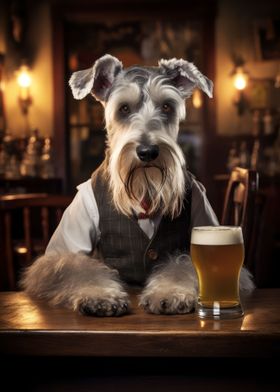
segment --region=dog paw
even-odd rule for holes
[[[97,316],[101,317],[110,316],[120,316],[129,312],[129,303],[128,299],[119,298],[109,299],[104,299],[98,298],[96,299],[86,299],[82,301],[79,305],[79,312],[84,315],[89,316]]]
[[[196,295],[191,293],[182,293],[184,292],[173,293],[155,292],[144,292],[140,297],[140,306],[142,306],[146,312],[150,313],[159,314],[183,314],[191,312],[195,308]]]

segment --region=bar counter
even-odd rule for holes
[[[257,289],[250,298],[242,299],[245,315],[241,318],[230,320],[200,320],[195,313],[183,315],[153,315],[145,313],[137,304],[137,294],[131,294],[132,309],[130,314],[120,317],[110,317],[100,318],[83,316],[66,309],[49,307],[45,302],[31,299],[24,292],[0,292],[0,350],[2,354],[14,355],[43,356],[81,356],[114,357],[195,357],[203,358],[212,357],[252,357],[269,358],[280,354],[280,289]]]

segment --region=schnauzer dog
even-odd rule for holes
[[[185,98],[190,97],[194,88],[199,88],[212,98],[213,83],[192,64],[182,59],[160,60],[157,67],[134,66],[124,69],[121,62],[111,55],[105,55],[96,61],[92,68],[74,73],[69,82],[75,99],[81,99],[91,93],[104,107],[107,135],[107,148],[105,160],[88,181],[80,185],[73,201],[67,209],[44,254],[27,269],[22,278],[22,287],[30,294],[47,300],[54,305],[62,305],[87,315],[106,316],[118,316],[129,312],[130,304],[127,289],[128,285],[142,286],[139,303],[147,312],[171,314],[190,312],[195,306],[198,290],[197,277],[189,256],[190,233],[193,226],[218,225],[217,219],[207,199],[204,187],[187,170],[184,156],[177,142],[180,121],[185,118]],[[251,290],[254,286],[246,269],[241,270],[240,289]]]

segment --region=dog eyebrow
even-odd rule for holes
[[[131,83],[128,85],[123,85],[121,84],[114,89],[111,94],[111,98],[113,98],[115,104],[123,102],[124,103],[134,103],[138,102],[141,94],[141,91],[137,83]]]

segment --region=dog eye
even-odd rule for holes
[[[170,113],[172,109],[171,105],[167,103],[164,103],[162,106],[162,111],[165,113]]]
[[[128,105],[126,104],[122,105],[119,109],[119,111],[123,114],[128,114],[130,113],[130,109]]]

